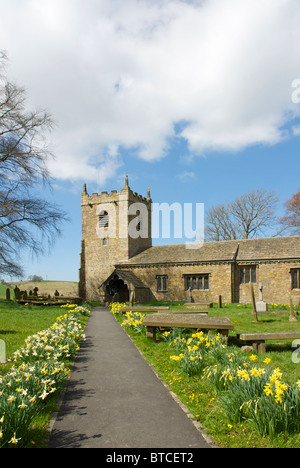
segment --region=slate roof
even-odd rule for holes
[[[237,262],[279,260],[300,260],[300,236],[293,236],[289,237],[281,237],[239,240],[212,242],[206,242],[200,249],[187,249],[185,244],[153,246],[128,260],[118,264],[120,268],[127,266],[139,266],[161,264],[199,263],[231,262],[236,260]]]

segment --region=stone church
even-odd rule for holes
[[[82,217],[82,232],[81,255],[79,275],[79,294],[83,299],[110,302],[116,292],[120,301],[128,301],[130,296],[137,302],[145,302],[151,300],[184,301],[191,295],[193,302],[217,302],[221,294],[223,302],[251,302],[249,282],[253,283],[256,297],[258,297],[258,288],[261,283],[263,290],[263,300],[269,303],[288,303],[290,292],[297,302],[300,296],[300,236],[209,242],[204,243],[200,249],[187,249],[185,244],[152,246],[151,230],[152,214],[152,202],[149,189],[145,198],[130,189],[127,176],[125,184],[120,192],[116,191],[88,194],[85,184],[81,195]],[[131,225],[135,228],[130,232]]]

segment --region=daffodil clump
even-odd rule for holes
[[[57,318],[57,322],[48,329],[39,332],[35,335],[29,336],[25,341],[25,346],[16,351],[13,356],[14,361],[20,360],[24,362],[30,362],[38,360],[49,360],[56,359],[58,360],[67,359],[75,355],[76,351],[79,349],[78,343],[82,334],[82,328],[78,320],[72,312],[70,312]]]
[[[207,367],[211,358],[214,359],[218,355],[224,353],[224,349],[226,348],[226,341],[220,334],[214,335],[206,335],[202,332],[193,333],[189,338],[180,335],[171,340],[170,344],[179,348],[183,351],[178,355],[174,355],[170,356],[170,359],[179,363],[181,369],[189,375],[198,374],[202,373],[205,367]]]
[[[206,335],[201,332],[195,333],[188,337],[182,336],[180,332],[175,338],[173,332],[165,332],[165,339],[171,337],[170,344],[180,349],[180,354],[171,355],[170,359],[178,364],[183,371],[189,375],[197,374],[211,381],[217,392],[218,398],[231,424],[247,420],[262,435],[269,435],[273,437],[279,433],[295,433],[300,432],[300,379],[296,384],[290,385],[284,382],[282,371],[278,368],[272,370],[271,361],[267,356],[261,366],[256,365],[257,355],[253,354],[245,359],[245,354],[237,350],[230,352],[225,339],[220,335]]]
[[[291,433],[300,432],[300,381],[293,385],[289,385],[282,380],[283,374],[279,368],[272,369],[270,365],[271,361],[268,357],[264,361],[265,366],[261,367],[253,365],[258,356],[251,355],[249,361],[245,360],[241,365],[235,366],[229,365],[224,369],[216,365],[205,370],[205,376],[210,379],[215,386],[218,392],[218,398],[222,405],[228,417],[230,422],[239,422],[247,419],[261,435],[269,435],[273,438],[276,434],[283,433]]]
[[[75,355],[79,347],[79,342],[84,335],[79,320],[79,311],[76,313],[70,312],[58,318],[55,324],[47,329],[27,338],[24,347],[15,352],[12,359],[14,364],[9,373],[0,378],[0,448],[16,446],[22,446],[27,431],[32,421],[42,411],[44,400],[61,386],[70,372],[64,361]]]
[[[143,324],[143,319],[146,315],[138,312],[135,312],[129,311],[124,315],[124,319],[122,323],[122,327],[129,327],[135,331],[139,333],[144,331],[147,329],[146,328]]]
[[[109,309],[112,313],[114,315],[122,315],[122,313],[120,311],[121,307],[126,307],[126,303],[114,302],[108,305]]]
[[[78,306],[77,304],[65,304],[60,306],[61,308],[65,308],[69,309],[69,313],[74,313],[78,312],[85,316],[89,316],[91,311],[91,307],[87,304],[82,305]]]

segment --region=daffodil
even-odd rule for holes
[[[22,401],[21,405],[17,406],[19,407],[17,408],[24,409],[28,406]]]
[[[268,365],[271,361],[271,359],[270,358],[266,358],[263,362]]]
[[[10,440],[9,443],[16,444],[17,444],[20,439],[21,441],[21,438],[16,438],[16,434],[15,432],[13,436]]]

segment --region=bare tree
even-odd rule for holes
[[[208,240],[220,241],[221,240],[232,240],[237,238],[236,226],[231,222],[230,204],[223,204],[210,208],[212,209],[208,212],[205,227],[206,225],[206,231],[205,235]]]
[[[46,164],[48,159],[52,156],[47,145],[47,137],[54,124],[50,115],[44,111],[26,111],[26,94],[25,90],[6,80],[4,68],[5,57],[3,53],[0,57],[0,213],[0,273],[7,275],[21,276],[23,272],[20,259],[20,252],[24,249],[28,249],[38,254],[44,253],[46,240],[49,246],[60,231],[62,222],[67,219],[65,214],[56,206],[41,198],[37,191],[46,184],[50,186],[50,179]]]
[[[264,234],[266,228],[276,225],[277,222],[275,212],[278,201],[273,192],[268,192],[263,189],[258,189],[238,197],[232,202],[214,207],[208,212],[206,223],[206,236],[207,240],[212,240],[217,241],[221,240],[246,239],[255,237]]]
[[[284,228],[288,230],[291,234],[300,234],[300,187],[297,192],[293,194],[291,198],[285,202],[286,214],[280,220],[280,222]]]

